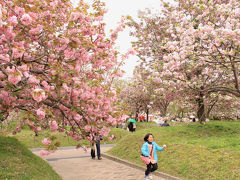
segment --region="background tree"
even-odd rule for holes
[[[220,93],[224,94],[229,93],[238,96],[239,89],[237,84],[239,84],[238,78],[239,78],[238,70],[239,66],[237,58],[237,54],[233,55],[229,54],[230,51],[238,53],[237,46],[233,42],[237,42],[237,39],[231,39],[230,34],[224,34],[224,41],[221,33],[226,33],[225,29],[226,23],[222,20],[229,21],[227,24],[229,30],[229,23],[233,23],[232,27],[237,27],[236,20],[237,7],[237,2],[231,1],[232,2],[212,1],[179,1],[173,4],[167,3],[163,3],[164,8],[161,12],[161,15],[153,15],[149,9],[139,14],[140,21],[139,23],[129,18],[129,25],[135,29],[131,34],[139,39],[133,45],[143,65],[155,72],[159,74],[159,79],[166,81],[173,87],[178,87],[177,99],[184,102],[182,97],[187,98],[189,103],[193,103],[196,108],[196,113],[201,122],[205,121],[208,112],[207,108],[215,105],[213,97]],[[223,14],[224,9],[222,7],[228,8],[228,10],[236,8],[230,16]],[[223,19],[212,17],[219,17],[220,13]],[[222,38],[222,45],[218,40]],[[223,55],[221,52],[227,52]],[[233,32],[237,33],[237,29]],[[214,8],[214,13],[211,12]],[[217,41],[221,44],[216,44]],[[219,59],[224,58],[224,60]]]

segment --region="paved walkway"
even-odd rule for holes
[[[65,148],[62,148],[56,152],[47,156],[43,157],[53,168],[62,178],[64,180],[122,180],[144,180],[144,171],[139,170],[125,165],[105,158],[101,160],[92,160],[90,156],[90,150],[87,154],[81,149],[76,149],[73,147],[69,147]],[[111,145],[102,145],[100,151],[105,152],[111,148]],[[31,151],[37,155],[41,154],[40,153],[39,149],[34,149]],[[157,176],[153,176],[153,180],[164,180]]]

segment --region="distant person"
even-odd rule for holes
[[[193,118],[192,122],[196,122],[196,120],[197,119]]]
[[[92,159],[95,159],[96,155],[95,154],[97,150],[97,154],[98,160],[101,160],[102,159],[101,155],[100,146],[100,140],[102,140],[101,136],[97,136],[96,141],[97,142],[92,144],[93,147],[91,149],[91,155]]]
[[[136,123],[133,123],[133,132],[137,131],[136,130]]]
[[[133,122],[131,122],[128,124],[128,128],[130,132],[133,132],[134,130],[133,126]]]
[[[151,173],[158,169],[158,167],[157,163],[158,159],[156,150],[159,151],[164,151],[166,149],[166,145],[163,145],[163,147],[158,146],[153,140],[154,140],[153,134],[149,133],[145,135],[144,139],[145,143],[143,145],[141,149],[142,155],[142,156],[147,157],[151,160],[146,164],[147,166],[147,168],[145,172],[144,180],[152,179]]]
[[[177,120],[174,118],[170,121],[175,122]]]
[[[124,121],[122,124],[122,129],[126,129],[126,123]]]
[[[167,121],[166,119],[162,125],[163,126],[170,126],[167,122]]]

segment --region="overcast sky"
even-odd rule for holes
[[[121,20],[121,16],[124,15],[129,15],[133,17],[135,20],[137,17],[137,12],[140,10],[144,10],[145,8],[158,9],[160,8],[160,0],[102,0],[107,3],[106,4],[107,10],[108,8],[108,13],[106,14],[104,19],[107,25],[106,28],[106,32],[109,32],[110,29],[114,29],[118,24],[117,23]],[[119,35],[116,45],[118,48],[119,52],[123,53],[127,52],[128,49],[131,48],[131,43],[134,39],[133,37],[129,36],[129,29],[127,29],[123,32],[120,32]],[[125,63],[125,64],[122,69],[126,72],[124,76],[125,78],[132,77],[133,72],[134,68],[137,64],[137,57],[135,56],[131,56]],[[85,2],[91,2],[91,0],[85,0]],[[72,0],[76,2],[78,1],[76,0]]]

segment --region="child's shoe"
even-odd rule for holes
[[[145,175],[144,176],[144,180],[149,180],[149,176]]]

